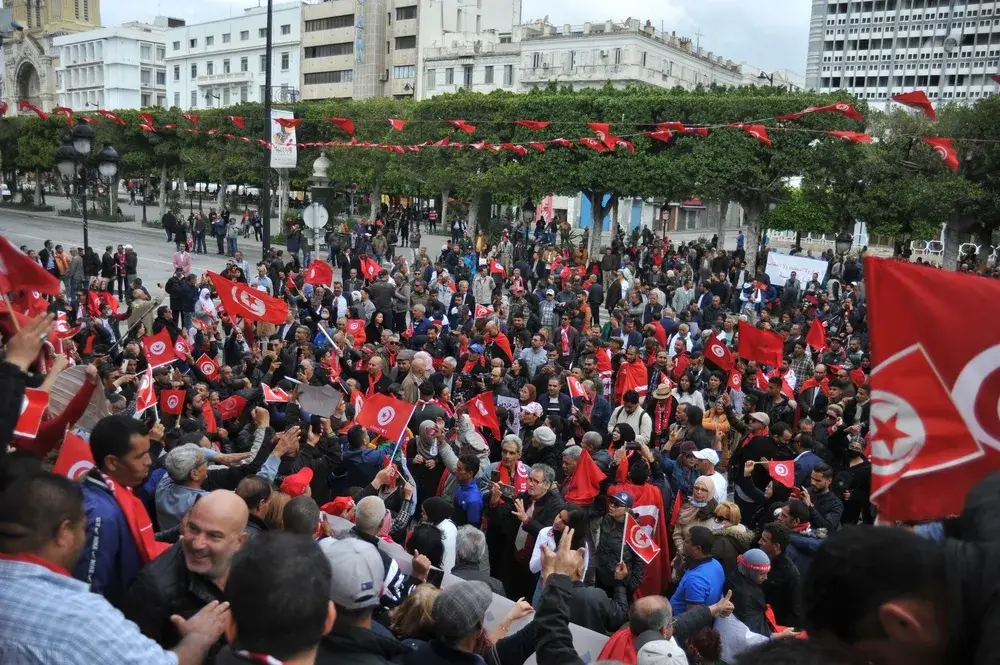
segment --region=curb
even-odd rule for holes
[[[88,220],[88,226],[97,229],[123,231],[130,233],[135,233],[146,236],[157,236],[165,239],[162,229],[142,227],[140,221],[138,227],[126,226],[127,223],[116,224],[94,220]],[[19,210],[11,208],[0,208],[0,214],[59,223],[78,226],[82,225],[82,220],[78,218],[69,218]]]

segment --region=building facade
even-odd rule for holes
[[[166,52],[167,104],[186,110],[225,107],[245,102],[262,102],[265,98],[265,51],[267,16],[265,7],[254,7],[232,18],[185,26],[168,30],[165,36]],[[277,103],[289,103],[300,100],[301,2],[274,4],[272,23],[271,99]]]
[[[17,101],[24,98],[45,110],[50,110],[58,105],[56,78],[61,52],[52,41],[61,36],[95,29],[101,26],[100,9],[100,0],[3,0],[3,7],[12,10],[14,19],[25,29],[12,38],[4,41],[3,98],[10,112],[17,112]]]
[[[512,42],[513,29],[521,20],[521,0],[337,0],[329,0],[303,6],[303,44],[302,89],[304,99],[394,97],[421,97],[424,88],[425,54],[430,53],[433,61],[449,49],[466,50],[485,49],[492,45]]]
[[[766,70],[745,61],[740,64],[743,72],[743,85],[758,87],[771,86],[779,88],[784,88],[790,91],[806,91],[805,77],[800,74],[787,69],[773,70]]]
[[[55,38],[52,45],[60,51],[59,64],[56,69],[56,84],[59,105],[81,111],[91,108],[134,109],[154,107],[164,108],[168,107],[165,33],[169,26],[184,22],[159,16],[153,24],[133,23],[113,28],[104,28]]]
[[[880,99],[888,106],[891,94],[922,89],[933,102],[971,102],[993,94],[997,87],[991,76],[1000,68],[1000,4],[994,1],[964,0],[812,0],[806,82],[808,87],[821,92],[845,90],[876,105]]]

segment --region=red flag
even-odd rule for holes
[[[152,373],[152,367],[148,366],[140,379],[137,391],[135,407],[135,413],[136,417],[140,416],[143,412],[157,404],[157,400]]]
[[[616,395],[618,402],[627,390],[635,390],[638,394],[641,400],[646,394],[648,390],[648,374],[645,366],[639,359],[633,363],[623,362],[620,367],[616,387]]]
[[[528,145],[532,148],[540,152],[546,152],[546,144],[541,142],[530,142]]]
[[[464,120],[447,120],[446,123],[459,130],[468,134],[471,134],[475,132],[476,128],[475,126],[470,124]]]
[[[165,328],[155,335],[148,335],[142,338],[142,344],[146,358],[151,367],[154,368],[169,364],[175,360],[174,348],[170,338],[169,331]]]
[[[367,257],[361,260],[362,268],[362,273],[365,279],[369,281],[374,281],[379,273],[382,269],[378,262],[371,258]]]
[[[223,420],[229,420],[236,419],[242,412],[245,408],[247,403],[246,399],[238,395],[233,395],[228,398],[219,402],[215,407],[220,416]]]
[[[738,391],[741,391],[742,385],[742,376],[741,372],[737,369],[733,369],[729,374],[727,384],[730,389]]]
[[[867,383],[868,379],[863,370],[859,368],[855,368],[849,372],[849,376],[853,385],[856,387],[859,387]]]
[[[832,112],[841,114],[852,119],[860,121],[864,120],[864,116],[857,112],[852,104],[845,102],[837,102],[829,105],[819,107],[811,106],[800,112],[775,117],[776,120],[793,120],[798,119],[807,114],[825,112]]]
[[[29,100],[23,99],[18,100],[18,105],[20,110],[29,110],[35,113],[40,118],[43,120],[47,120],[49,116],[39,107],[33,104]]]
[[[600,153],[608,152],[608,149],[600,139],[589,137],[585,137],[578,140],[581,144],[591,148]]]
[[[56,295],[60,293],[61,283],[58,279],[18,249],[4,236],[0,235],[0,291],[7,293],[20,290],[35,291],[46,294]]]
[[[490,260],[490,273],[499,273],[504,280],[506,277],[506,271],[501,263],[495,259]]]
[[[754,124],[744,124],[739,127],[746,133],[757,139],[769,147],[773,145],[771,140],[768,136],[764,125]]]
[[[53,474],[65,476],[71,480],[76,481],[95,466],[93,455],[89,443],[71,432],[67,432],[65,436],[56,461],[52,469]]]
[[[355,131],[354,123],[349,119],[345,117],[331,117],[327,119],[333,124],[346,133],[350,135],[354,135]]]
[[[38,315],[43,314],[48,311],[49,301],[38,291],[21,291],[20,295],[16,300],[16,305],[15,309],[19,309],[23,313],[31,319]]]
[[[303,122],[303,118],[273,118],[274,122],[275,122],[280,126],[286,129],[295,128]]]
[[[314,259],[309,265],[304,274],[304,281],[306,284],[321,285],[328,288],[332,283],[334,275],[333,268],[328,263]]]
[[[365,343],[366,340],[365,319],[348,319],[346,325],[346,332],[354,336],[356,345],[359,346]]]
[[[405,127],[406,121],[402,119],[397,119],[391,118],[387,120],[391,127],[395,131],[402,131]]]
[[[633,512],[641,528],[652,542],[661,550],[667,550],[669,546],[666,524],[668,517],[665,515],[661,491],[653,484],[634,485],[629,483],[608,488],[608,495],[624,490],[632,495],[634,503]],[[665,557],[660,557],[651,565],[647,565],[644,572],[644,580],[636,595],[636,598],[661,594],[670,582],[670,561]]]
[[[680,131],[684,134],[688,135],[692,135],[709,136],[709,128],[705,127],[685,127]]]
[[[186,395],[186,391],[182,390],[161,390],[159,406],[160,412],[180,416],[183,412],[183,408]]]
[[[772,478],[788,488],[792,488],[795,486],[794,477],[794,462],[790,461],[771,461],[767,463],[768,471]]]
[[[822,351],[826,346],[826,331],[821,321],[817,319],[813,319],[805,339],[807,345],[818,351]]]
[[[155,129],[155,124],[151,113],[139,113],[139,115],[142,120],[143,124],[147,126],[151,129]]]
[[[684,498],[683,493],[677,490],[674,500],[670,520],[670,526],[671,528],[675,527],[679,519],[679,514],[683,506]]]
[[[616,137],[612,136],[609,123],[600,122],[587,122],[588,127],[594,131],[598,138],[607,148],[612,149],[615,147]]]
[[[197,125],[199,120],[199,115],[190,113],[186,113],[181,115],[185,120],[192,124]]]
[[[111,111],[107,110],[98,110],[97,113],[103,117],[121,126],[126,126],[127,122],[117,114]]]
[[[264,400],[267,403],[287,403],[289,400],[289,396],[285,391],[280,388],[273,389],[265,384],[261,384]]]
[[[665,130],[649,131],[644,132],[645,135],[657,141],[666,142],[670,141],[673,137],[673,133],[669,130],[663,129]]]
[[[66,120],[67,124],[72,127],[73,125],[73,113],[71,108],[65,107],[60,107],[53,108],[53,115],[58,115],[63,116]]]
[[[573,149],[574,146],[572,142],[567,139],[560,137],[561,138],[554,139],[550,141],[551,144],[566,148]]]
[[[720,369],[727,372],[732,370],[735,366],[735,362],[730,351],[724,342],[712,335],[705,349],[705,358],[709,360]]]
[[[545,128],[549,126],[550,122],[546,121],[524,120],[516,120],[515,123],[516,124],[534,131],[540,130]]]
[[[179,359],[186,359],[191,352],[192,348],[185,338],[178,337],[174,345],[174,354]]]
[[[415,405],[386,395],[376,394],[366,400],[364,407],[360,413],[356,415],[356,423],[375,433],[383,438],[394,442],[400,440],[415,409]]]
[[[675,356],[672,371],[672,375],[674,379],[679,380],[689,366],[690,364],[690,357],[685,353]]]
[[[500,439],[501,433],[495,407],[495,400],[492,392],[485,392],[467,401],[468,413],[472,422],[475,426],[484,428],[492,431],[496,439]]]
[[[214,359],[203,353],[195,362],[201,374],[210,381],[216,381],[219,375],[219,367]]]
[[[585,397],[586,393],[583,385],[581,381],[572,375],[567,376],[567,380],[569,395],[571,398]]]
[[[991,78],[995,82],[1000,83],[1000,74],[993,74],[992,73]]]
[[[512,347],[508,338],[503,332],[498,332],[497,336],[492,340],[504,353],[507,357],[509,362],[512,363],[514,357]]]
[[[953,146],[953,140],[950,138],[928,137],[923,137],[923,141],[932,147],[949,168],[956,170],[960,167],[957,153]]]
[[[42,390],[31,388],[26,388],[22,401],[20,415],[14,429],[14,434],[25,438],[34,439],[38,433],[49,403],[49,393]]]
[[[1000,293],[1000,284],[977,277],[868,258],[864,266],[870,306],[869,317],[873,366],[871,413],[872,501],[878,504],[880,516],[890,520],[929,520],[960,513],[968,489],[1000,466],[1000,416],[996,407],[1000,397],[998,350],[995,332],[1000,316],[982,303],[995,302]],[[911,312],[906,306],[918,297],[926,308]],[[964,331],[959,345],[947,333],[958,328]]]
[[[640,525],[638,521],[629,513],[626,513],[626,518],[624,530],[625,541],[637,556],[639,556],[647,566],[656,558],[660,551],[659,546],[652,540],[650,531]]]
[[[911,92],[894,94],[890,96],[892,100],[904,105],[922,110],[931,121],[936,120],[936,112],[925,92],[921,90]]]
[[[492,312],[491,306],[489,307],[477,304],[475,308],[474,318],[484,318],[489,316]]]
[[[245,124],[243,116],[235,116],[231,115],[226,117],[239,129],[245,129]]]
[[[233,282],[209,270],[207,274],[211,280],[227,312],[234,317],[240,317],[253,321],[264,321],[280,325],[287,319],[288,305],[284,300],[272,297],[256,289],[243,284]]]
[[[783,349],[782,338],[776,333],[755,328],[746,322],[741,320],[739,324],[739,355],[746,360],[753,360],[763,365],[778,366],[782,363]]]
[[[849,141],[853,143],[872,143],[872,137],[865,133],[846,131],[829,131],[827,134],[834,137]]]
[[[572,475],[568,480],[563,492],[564,499],[579,506],[590,506],[595,498],[600,494],[600,485],[608,476],[601,470],[593,460],[588,450],[584,449],[578,460],[577,466]]]

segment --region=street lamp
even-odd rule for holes
[[[763,81],[767,81],[770,86],[774,86],[774,79],[775,77],[773,73],[769,75],[762,71],[758,75],[758,80]]]
[[[847,254],[851,250],[853,243],[853,236],[845,230],[838,234],[835,240],[835,249],[838,255],[843,256]]]
[[[522,205],[522,218],[525,228],[525,246],[527,244],[530,233],[530,227],[534,220],[536,211],[536,207],[531,198],[527,197],[525,201]]]
[[[117,176],[119,157],[113,147],[107,145],[96,155],[92,155],[94,133],[92,128],[80,118],[69,136],[65,136],[55,154],[55,159],[58,171],[65,181],[68,189],[71,185],[75,194],[79,194],[82,207],[83,221],[83,238],[84,248],[89,247],[89,235],[87,205],[87,187],[102,184],[111,186]],[[96,170],[88,166],[88,161],[92,162],[96,160]]]

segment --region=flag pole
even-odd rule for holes
[[[629,516],[627,512],[626,516],[621,547],[619,563],[623,563],[624,551],[627,539],[627,532]]]

